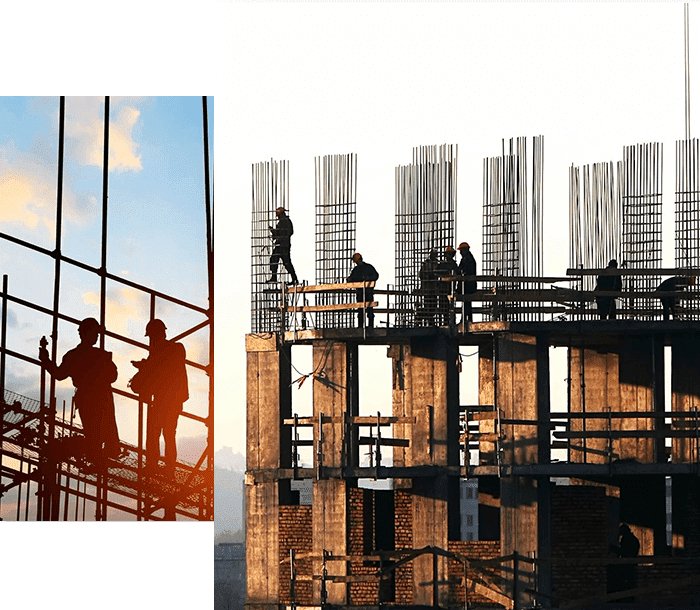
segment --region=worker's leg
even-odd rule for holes
[[[298,284],[298,279],[295,270],[291,261],[290,252],[288,249],[281,254],[282,261],[284,265],[291,277],[291,279],[294,284]]]
[[[182,405],[176,405],[180,408],[173,409],[169,411],[165,418],[163,432],[165,447],[165,457],[166,473],[171,476],[174,472],[175,466],[177,459],[176,431],[179,415],[182,409]]]
[[[272,282],[277,282],[277,271],[280,258],[281,258],[279,246],[275,246],[272,252],[270,259],[270,266],[271,278],[267,281]]]
[[[154,469],[158,467],[160,455],[160,435],[163,428],[159,411],[153,405],[149,405],[147,415],[146,448],[146,462],[148,467]]]

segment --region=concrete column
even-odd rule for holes
[[[323,469],[344,467],[347,458],[343,418],[346,412],[353,416],[353,388],[357,388],[357,348],[341,342],[326,341],[313,344],[313,364],[316,374],[313,387],[313,415],[333,418],[333,422],[323,424],[322,460],[321,479],[314,480],[312,513],[313,527],[313,556],[322,556],[324,550],[336,555],[348,554],[348,481],[341,479],[330,479],[325,477]],[[343,583],[328,583],[326,587],[327,595],[326,602],[332,604],[346,604],[348,599],[348,586]],[[326,567],[329,575],[346,575],[346,561],[327,562]],[[313,589],[314,604],[321,604],[321,583],[314,580]],[[314,559],[314,574],[322,574],[323,565],[321,559]],[[319,441],[319,430],[317,425],[313,430],[316,449]],[[319,466],[319,456],[315,453],[316,468]]]
[[[264,339],[249,335],[246,339],[247,361],[247,434],[245,498],[246,502],[246,550],[247,606],[259,608],[276,608],[279,600],[279,530],[278,509],[280,497],[280,486],[276,478],[276,470],[289,464],[291,457],[290,433],[282,424],[283,419],[291,416],[291,394],[290,387],[291,371],[290,350],[288,346],[277,346],[277,335]]]
[[[413,466],[446,466],[459,464],[459,383],[456,348],[445,336],[439,335],[428,339],[414,340],[409,344],[395,345],[389,350],[394,362],[393,385],[393,415],[415,418],[413,425],[403,427],[402,431],[410,440],[410,446],[404,450],[399,448],[394,451],[394,465]],[[436,477],[418,477],[396,483],[398,487],[412,484],[413,530],[413,547],[435,546],[447,550],[449,537],[459,538],[459,479],[444,474]],[[432,605],[434,597],[433,556],[425,555],[413,560],[413,605]],[[440,604],[447,607],[449,600],[447,560],[442,557],[437,557],[438,583],[437,597]]]
[[[601,347],[597,349],[573,347],[569,349],[570,381],[570,408],[572,412],[624,412],[663,411],[664,366],[663,345],[651,335],[631,337],[612,346]],[[612,441],[613,459],[634,459],[642,463],[651,463],[664,460],[663,442],[653,438],[621,438]],[[571,427],[572,431],[615,430],[638,430],[653,431],[656,427],[654,419],[629,417],[611,419],[591,419],[572,421]],[[571,460],[576,462],[607,463],[608,440],[603,438],[572,439]]]
[[[543,427],[537,422],[548,417],[549,405],[549,362],[547,345],[544,339],[538,347],[535,337],[511,334],[496,337],[496,348],[497,378],[495,382],[496,404],[506,419],[531,420],[535,425],[503,424],[503,461],[505,465],[538,464],[539,439],[537,430]],[[536,480],[532,478],[510,476],[501,478],[501,551],[504,556],[515,552],[526,557],[539,553],[540,541],[548,545],[549,537],[549,484],[539,488]],[[516,589],[509,592],[521,606],[528,599],[522,590],[535,586],[532,564],[520,563]],[[543,586],[548,586],[549,578],[544,573],[542,581]],[[539,501],[545,504],[540,510]]]
[[[700,348],[697,338],[692,336],[674,338],[672,344],[672,410],[682,412],[694,412],[695,407],[700,409]],[[674,463],[692,462],[698,459],[698,442],[693,438],[674,438],[672,444],[672,459]],[[694,430],[694,420],[687,420],[687,429]],[[677,429],[681,429],[682,424],[677,423]]]

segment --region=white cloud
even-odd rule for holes
[[[68,107],[69,111],[66,123],[66,136],[72,140],[71,148],[80,164],[102,168],[103,156],[104,122],[100,114],[103,97],[71,98]],[[138,145],[133,138],[133,132],[141,112],[132,106],[122,106],[115,115],[111,114],[109,134],[109,170],[121,172],[132,171],[137,172],[142,169],[141,155],[138,154]]]

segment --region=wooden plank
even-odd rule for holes
[[[394,424],[414,424],[414,417],[405,417],[383,416],[379,418],[379,423],[382,427]],[[349,422],[355,425],[377,425],[377,418],[370,416],[355,416],[347,418]],[[297,420],[299,426],[312,426],[317,424],[317,417],[299,417]],[[345,419],[342,417],[334,417],[323,415],[323,424],[332,423],[336,424],[340,423],[344,423]],[[293,425],[295,421],[292,417],[284,420],[284,424],[289,425]]]
[[[372,307],[376,307],[379,303],[375,301],[376,302],[368,302],[346,303],[323,305],[303,306],[291,307],[293,306],[279,307],[287,312],[310,312],[333,311],[341,311],[359,309]]]
[[[358,441],[359,445],[376,445],[378,439],[380,445],[385,446],[407,447],[411,446],[408,439],[402,439],[388,438],[380,437],[379,439],[376,437],[360,437]]]
[[[359,282],[349,282],[302,286],[302,285],[291,286],[287,288],[286,293],[315,293],[334,292],[359,289],[364,288],[371,288],[375,286],[376,281],[361,281]]]
[[[475,581],[468,580],[471,585],[471,590],[480,595],[503,606],[508,610],[513,609],[513,600],[507,596],[480,583]]]

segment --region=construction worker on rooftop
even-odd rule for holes
[[[378,273],[372,265],[364,261],[362,256],[358,251],[352,255],[352,261],[355,265],[346,281],[349,282],[376,281],[378,278]],[[356,289],[356,297],[358,302],[373,302],[374,296],[374,288],[370,287]],[[372,328],[374,324],[374,313],[372,307],[367,307],[367,319],[368,327]],[[360,329],[364,327],[364,314],[362,309],[358,309],[358,321]]]
[[[460,276],[475,276],[477,271],[476,261],[470,250],[470,245],[466,242],[461,242],[458,247],[461,257],[458,267]],[[475,293],[477,288],[477,283],[475,279],[465,280],[463,284],[458,287],[462,295],[469,295]],[[462,323],[466,319],[472,322],[472,300],[464,300],[464,311]]]
[[[291,284],[298,284],[298,279],[290,257],[291,243],[291,237],[294,231],[291,219],[287,216],[285,208],[280,206],[276,209],[275,213],[278,220],[276,226],[269,225],[268,229],[273,240],[274,246],[270,259],[270,266],[271,276],[267,283],[273,283],[277,282],[277,270],[280,259],[291,277]]]

